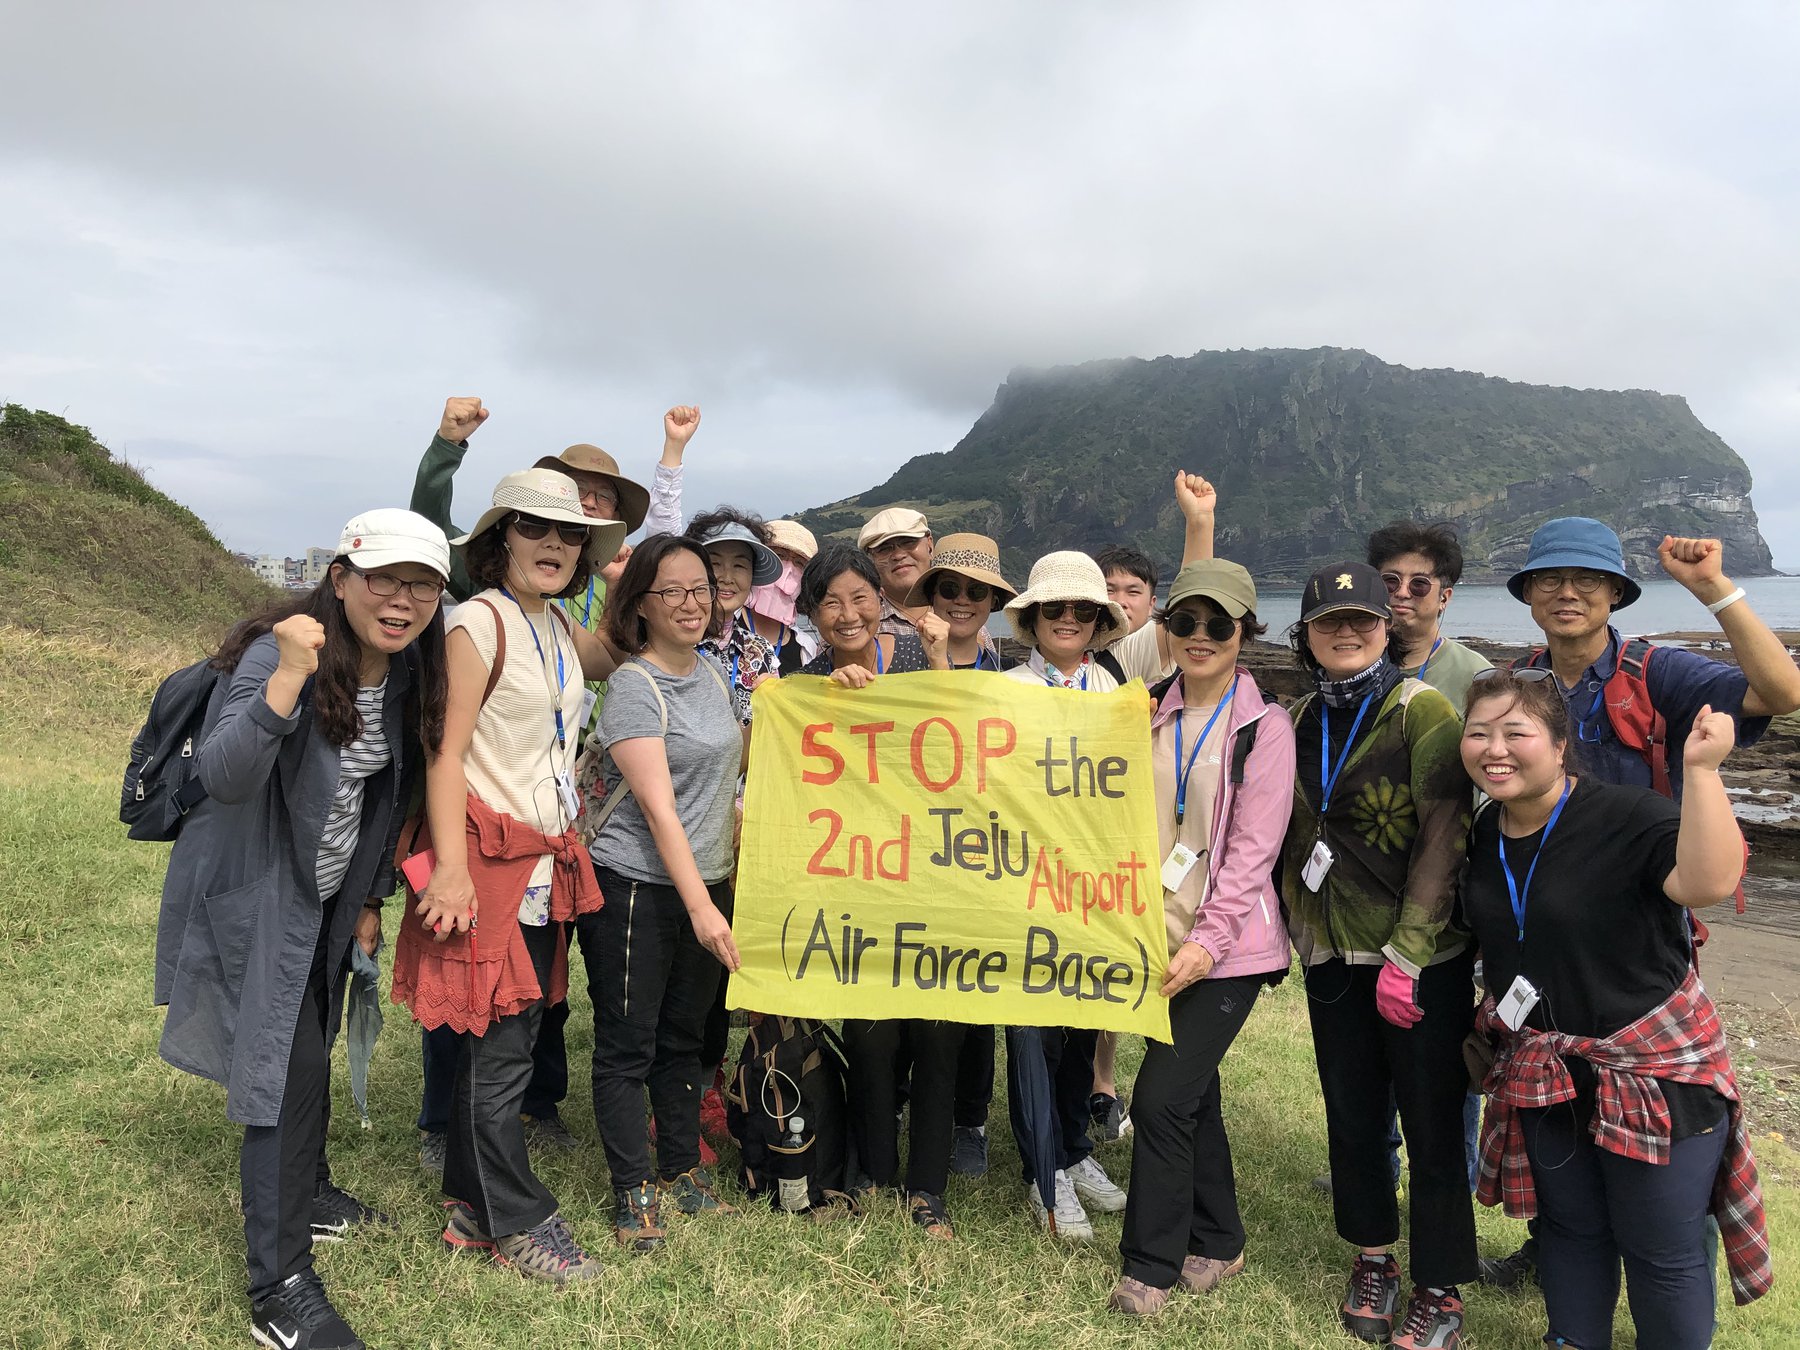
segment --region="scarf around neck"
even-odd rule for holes
[[[1320,669],[1313,672],[1315,684],[1321,699],[1328,707],[1346,708],[1358,705],[1365,697],[1372,696],[1375,702],[1379,702],[1404,678],[1385,653],[1375,663],[1361,672],[1342,680],[1329,680]]]

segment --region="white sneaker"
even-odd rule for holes
[[[1104,1213],[1122,1212],[1129,1202],[1127,1193],[1112,1182],[1097,1159],[1090,1155],[1069,1169],[1067,1174],[1073,1189],[1083,1201]]]
[[[1066,1241],[1085,1241],[1094,1239],[1094,1230],[1067,1172],[1059,1169],[1055,1175],[1054,1235]],[[1040,1227],[1047,1231],[1052,1231],[1051,1216],[1043,1204],[1035,1182],[1027,1184],[1028,1201]]]

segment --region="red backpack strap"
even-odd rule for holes
[[[1620,743],[1642,756],[1651,769],[1652,789],[1667,797],[1673,796],[1667,765],[1667,726],[1665,718],[1653,705],[1647,681],[1648,668],[1657,647],[1640,637],[1627,640],[1620,652],[1616,667],[1604,689],[1604,707],[1615,734]]]

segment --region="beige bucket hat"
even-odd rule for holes
[[[650,498],[648,489],[621,474],[615,458],[597,446],[582,443],[569,446],[558,456],[547,456],[537,461],[534,468],[563,472],[571,469],[604,477],[611,481],[617,494],[619,516],[629,533],[641,527],[647,514]]]
[[[516,513],[551,522],[589,526],[589,540],[585,554],[595,568],[613,560],[629,531],[625,522],[589,519],[581,510],[578,488],[574,480],[564,473],[536,467],[505,475],[494,488],[491,505],[467,533],[449,542],[453,548],[461,549],[506,516]]]
[[[910,608],[929,604],[929,583],[939,574],[952,573],[987,584],[997,592],[995,607],[1017,595],[1017,590],[1001,577],[997,543],[989,537],[971,533],[959,533],[938,538],[927,568],[908,593],[904,604]]]
[[[1027,589],[1006,604],[1005,609],[1015,637],[1026,646],[1035,649],[1035,634],[1026,630],[1023,620],[1025,613],[1031,606],[1048,601],[1089,601],[1101,607],[1112,618],[1112,628],[1102,634],[1097,625],[1092,647],[1106,647],[1127,632],[1128,625],[1123,608],[1108,597],[1104,575],[1095,560],[1084,552],[1059,551],[1045,555],[1034,564],[1029,575]]]

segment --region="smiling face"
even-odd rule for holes
[[[976,637],[985,626],[994,609],[995,595],[989,588],[980,600],[970,599],[968,593],[972,584],[969,578],[951,572],[934,579],[931,610],[949,625],[951,640],[960,643]],[[943,593],[946,582],[949,588],[958,594],[953,600]],[[972,583],[985,588],[986,583]]]
[[[933,537],[928,534],[917,538],[891,538],[867,550],[880,576],[882,589],[898,605],[928,565],[933,548]]]
[[[651,587],[638,602],[637,611],[645,626],[648,645],[665,649],[696,646],[704,637],[711,619],[713,606],[696,598],[692,591],[708,584],[705,564],[690,548],[671,549],[659,563]],[[661,592],[668,591],[672,594],[677,588],[682,592],[672,606]]]
[[[1212,601],[1203,597],[1189,597],[1178,604],[1172,614],[1189,614],[1199,621],[1193,633],[1185,638],[1178,637],[1171,631],[1168,636],[1172,656],[1183,677],[1207,685],[1235,669],[1241,649],[1242,626],[1227,615]],[[1207,622],[1221,618],[1230,624],[1230,635],[1223,641],[1213,638],[1207,631]]]
[[[1562,784],[1566,746],[1557,742],[1544,722],[1526,710],[1514,694],[1503,693],[1477,700],[1469,709],[1461,743],[1461,753],[1466,771],[1480,789],[1502,803],[1541,796]]]
[[[825,642],[838,653],[853,654],[864,652],[875,637],[880,619],[880,596],[862,576],[851,570],[844,570],[831,580],[811,617]]]
[[[1612,608],[1623,598],[1623,587],[1616,578],[1604,573],[1565,568],[1531,572],[1526,578],[1525,591],[1533,619],[1549,638],[1577,641],[1593,637],[1608,625]],[[1582,586],[1592,586],[1591,590],[1583,591]]]
[[[1141,577],[1125,571],[1111,571],[1106,574],[1105,579],[1109,598],[1120,605],[1125,612],[1128,632],[1135,633],[1151,618],[1154,600],[1154,589]]]
[[[1311,652],[1327,679],[1342,680],[1369,668],[1380,658],[1388,642],[1388,623],[1362,610],[1332,610],[1308,622],[1306,626],[1306,640]]]
[[[555,596],[569,586],[586,543],[570,544],[564,540],[555,522],[535,522],[549,527],[541,539],[527,539],[515,521],[507,525],[504,536],[508,559],[507,579],[524,592],[541,596]]]
[[[706,545],[706,551],[714,570],[716,583],[715,606],[717,617],[726,621],[747,602],[752,586],[754,556],[749,545],[741,542],[725,541]]]
[[[1084,622],[1075,619],[1073,603],[1065,603],[1057,618],[1047,617],[1041,604],[1037,609],[1033,630],[1037,648],[1046,662],[1067,673],[1079,665],[1084,654],[1093,641],[1097,618],[1091,618]]]
[[[443,577],[431,568],[418,562],[387,565],[364,574],[337,564],[330,571],[335,596],[343,603],[347,623],[365,652],[392,655],[402,650],[424,630],[437,610],[439,600],[421,601],[413,596],[408,583],[425,583],[441,590]],[[396,593],[385,597],[375,594],[376,589],[386,590],[397,581]]]
[[[1451,593],[1434,574],[1432,560],[1422,553],[1408,552],[1385,560],[1379,568],[1388,589],[1389,605],[1393,613],[1393,627],[1408,647],[1431,640],[1436,634]],[[1424,596],[1415,595],[1414,591],[1426,587]]]

